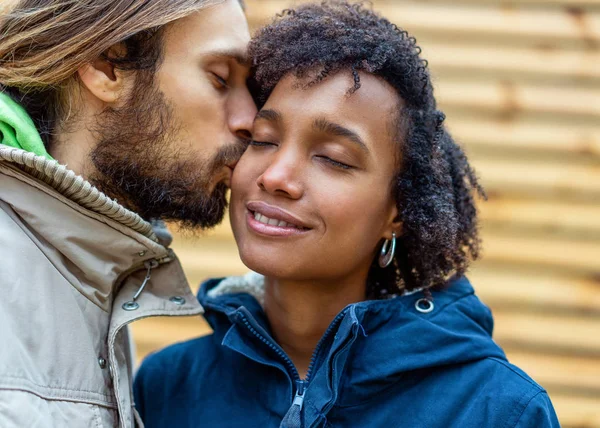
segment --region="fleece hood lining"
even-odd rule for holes
[[[225,278],[216,286],[208,291],[207,296],[213,299],[227,294],[246,293],[254,297],[264,308],[265,292],[264,276],[252,271],[242,276],[234,276]]]
[[[252,271],[242,276],[233,276],[225,278],[217,285],[207,292],[207,296],[213,299],[228,294],[245,293],[250,295],[256,299],[264,309],[265,293],[265,277],[262,275]],[[420,288],[402,294],[402,296],[408,296],[424,291]],[[388,296],[388,300],[400,296],[396,294]]]

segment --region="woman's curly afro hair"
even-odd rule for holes
[[[477,214],[473,194],[485,195],[463,152],[443,126],[444,114],[437,109],[426,61],[420,58],[421,49],[416,45],[416,40],[406,32],[361,4],[351,4],[344,1],[328,1],[321,4],[308,4],[284,11],[269,25],[259,31],[250,43],[249,52],[253,62],[252,88],[259,107],[263,105],[279,81],[290,73],[301,79],[309,79],[307,85],[313,85],[340,71],[351,71],[354,77],[354,86],[348,89],[350,94],[360,89],[360,70],[381,77],[395,89],[403,101],[396,123],[398,146],[402,161],[392,186],[393,192],[403,226],[396,248],[395,262],[385,269],[379,268],[376,256],[370,271],[367,285],[369,298],[380,298],[417,289],[443,288],[451,276],[464,274],[471,259],[478,258],[480,242],[478,235]]]

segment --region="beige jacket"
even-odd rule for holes
[[[20,150],[0,145],[0,428],[67,427],[127,427],[142,426],[133,408],[132,389],[132,356],[127,324],[138,319],[160,315],[172,316],[201,314],[202,309],[191,292],[179,262],[171,250],[160,244],[150,224],[105,196],[83,179],[59,164]],[[135,301],[134,297],[148,275],[149,280]]]

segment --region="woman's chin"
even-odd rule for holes
[[[249,269],[266,277],[277,278],[287,278],[294,277],[294,270],[289,261],[279,257],[270,257],[263,254],[245,254],[240,251],[240,257],[244,265]]]

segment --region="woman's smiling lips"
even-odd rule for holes
[[[302,221],[291,214],[277,207],[261,202],[249,202],[247,205],[247,223],[250,229],[262,235],[275,236],[293,236],[303,234],[311,229]]]

